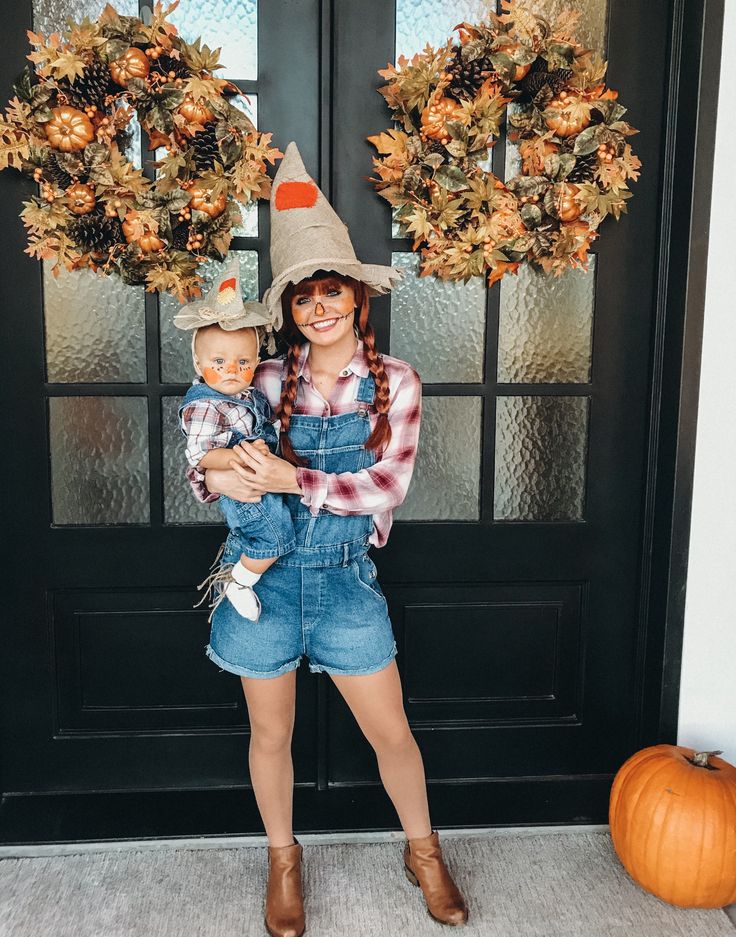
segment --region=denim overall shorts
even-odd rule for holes
[[[376,567],[368,553],[373,514],[339,516],[322,507],[314,517],[296,494],[283,494],[293,521],[296,544],[293,550],[278,558],[253,586],[263,606],[257,623],[240,616],[229,601],[220,601],[213,613],[209,645],[204,646],[208,657],[222,669],[235,674],[259,678],[276,677],[299,666],[302,655],[308,658],[310,672],[363,675],[383,669],[396,656],[397,648],[385,598],[376,577]],[[326,417],[293,413],[288,432],[295,452],[309,459],[309,467],[328,472],[356,472],[375,463],[375,453],[363,446],[371,431],[368,406],[374,401],[375,385],[371,374],[359,381],[356,410]],[[240,549],[238,539],[231,533],[224,544],[223,563],[237,561]]]
[[[280,556],[292,550],[296,544],[290,511],[281,494],[266,493],[259,502],[240,502],[221,494],[217,502],[224,519],[233,535],[240,541],[240,552],[254,558]],[[240,400],[214,390],[204,382],[190,385],[179,407],[179,425],[184,433],[181,421],[183,411],[187,405],[194,401],[204,399],[221,399],[228,400],[246,408],[253,414],[253,432],[247,436],[234,429],[227,448],[231,448],[244,439],[251,441],[260,438],[264,439],[272,452],[276,452],[278,447],[278,437],[273,423],[269,421],[270,407],[267,398],[258,388],[251,388],[251,397]]]

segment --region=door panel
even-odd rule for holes
[[[457,22],[478,17],[482,4],[378,0],[370,4],[308,0],[240,0],[224,7],[183,1],[178,10],[184,35],[218,45],[259,124],[282,150],[291,138],[346,224],[361,260],[404,266],[407,279],[391,294],[371,301],[378,347],[417,366],[424,384],[422,433],[413,483],[385,547],[372,552],[396,633],[406,709],[425,762],[435,825],[548,822],[605,822],[611,777],[639,738],[635,657],[647,625],[638,618],[649,387],[670,7],[665,3],[583,3],[581,38],[609,52],[608,81],[629,111],[643,168],[628,215],[604,225],[588,269],[552,281],[526,269],[489,289],[479,280],[462,286],[416,277],[416,257],[394,229],[389,208],[368,182],[374,150],[364,139],[390,123],[376,70],[427,41],[441,42]],[[4,254],[3,302],[11,322],[16,378],[7,385],[8,406],[23,438],[14,475],[10,577],[14,585],[3,680],[1,784],[0,832],[7,838],[37,837],[33,810],[18,808],[7,826],[7,806],[46,792],[162,792],[168,835],[193,828],[171,820],[173,790],[248,789],[248,722],[239,679],[214,667],[203,655],[209,628],[195,590],[224,535],[216,508],[195,502],[183,480],[184,460],[174,409],[190,378],[188,341],[170,325],[176,302],[85,275],[57,280],[21,254],[25,239],[16,211],[33,186],[4,174],[0,211],[10,247]],[[311,674],[300,668],[294,743],[297,829],[397,828],[396,813],[380,787],[375,756],[328,676]],[[59,16],[99,12],[92,0],[35,0],[35,6],[15,0],[3,15],[7,83],[23,66],[23,29],[57,29]],[[267,206],[250,213],[232,247],[239,253],[248,294],[257,297],[269,283]],[[250,809],[202,821],[197,832],[262,830]],[[492,152],[494,173],[514,174],[516,153],[502,138]],[[148,799],[106,835],[136,835],[139,816],[155,814]],[[144,165],[150,155],[134,137],[130,152]],[[87,835],[78,819],[71,819],[65,835]],[[543,13],[558,8],[554,0],[538,0]],[[49,797],[49,816],[65,801]]]

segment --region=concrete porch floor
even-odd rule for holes
[[[0,847],[0,933],[5,937],[31,937],[48,931],[56,937],[179,937],[184,934],[200,937],[248,937],[265,934],[262,912],[266,870],[265,836]],[[645,892],[626,873],[614,852],[607,825],[439,830],[445,858],[471,909],[463,934],[498,937],[672,937],[736,937],[736,905],[725,909],[686,909],[674,907]],[[307,933],[329,937],[422,937],[447,931],[429,916],[421,892],[405,879],[401,860],[402,832],[347,834],[296,834],[304,849],[303,875]]]

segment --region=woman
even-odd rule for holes
[[[274,280],[264,299],[289,346],[287,355],[264,362],[257,369],[253,384],[263,391],[280,421],[280,456],[260,451],[245,440],[233,450],[243,464],[190,477],[204,499],[223,493],[241,501],[254,501],[267,492],[282,492],[294,519],[297,548],[274,563],[254,586],[265,610],[256,626],[245,622],[226,601],[217,604],[207,655],[222,668],[241,675],[251,729],[249,760],[252,783],[269,842],[265,924],[272,937],[299,937],[305,926],[301,884],[301,847],[292,832],[293,770],[290,745],[294,720],[296,670],[302,654],[308,655],[310,671],[328,671],[376,753],[380,776],[406,834],[404,861],[407,878],[422,888],[430,915],[444,924],[464,924],[468,915],[466,904],[443,861],[437,833],[430,824],[422,756],[408,725],[395,658],[397,650],[384,597],[367,552],[370,544],[383,546],[391,526],[393,509],[405,498],[415,459],[421,411],[421,381],[415,369],[401,360],[377,353],[369,317],[369,295],[387,291],[399,274],[394,268],[363,264],[356,259],[347,230],[305,170],[295,145],[290,143],[276,175],[271,198],[271,257]],[[227,538],[222,567],[238,556],[239,546]]]

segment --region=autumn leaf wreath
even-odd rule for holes
[[[21,216],[28,232],[27,254],[53,262],[52,270],[90,268],[104,275],[117,274],[128,284],[145,284],[148,291],[169,291],[182,300],[200,294],[199,265],[207,259],[224,260],[235,228],[242,220],[240,207],[270,195],[271,182],[265,167],[284,154],[270,145],[271,134],[258,132],[249,117],[228,98],[240,93],[236,85],[217,77],[220,49],[212,50],[199,39],[187,44],[167,18],[180,2],[176,0],[165,9],[158,1],[146,22],[137,17],[120,15],[109,3],[96,21],[67,22],[67,31],[46,36],[29,31],[31,63],[14,86],[15,96],[0,119],[0,169],[11,167],[31,176],[39,185],[39,194],[24,202]],[[148,150],[166,150],[164,158],[151,160],[148,175],[128,159],[134,117],[148,136]]]
[[[388,82],[379,89],[393,113],[395,127],[368,138],[380,155],[373,158],[375,188],[392,206],[402,235],[413,238],[412,249],[420,254],[420,273],[450,280],[466,280],[486,274],[490,285],[526,262],[555,277],[572,267],[587,269],[588,250],[602,221],[610,214],[618,220],[631,196],[626,180],[637,180],[641,163],[625,138],[639,132],[621,118],[626,111],[603,81],[607,64],[596,51],[583,48],[573,36],[579,13],[564,9],[552,23],[528,10],[520,0],[502,0],[500,15],[490,11],[487,22],[455,26],[460,40],[451,38],[437,50],[428,44],[424,51],[378,72]],[[520,172],[504,182],[489,170],[489,155],[501,132],[504,115],[508,123],[507,140],[518,146]]]

